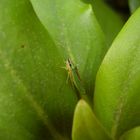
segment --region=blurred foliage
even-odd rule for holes
[[[136,127],[140,124],[140,102],[137,101],[140,100],[139,92],[140,90],[140,33],[140,9],[133,14],[140,4],[140,0],[68,0],[70,1],[62,0],[20,0],[0,0],[0,68],[0,125],[0,140],[72,140],[119,140],[140,140],[140,127]],[[90,106],[85,102],[83,96],[95,104]],[[83,99],[78,102],[79,97]]]
[[[131,13],[133,13],[140,5],[140,0],[129,0],[129,5]]]

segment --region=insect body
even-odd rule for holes
[[[82,98],[82,96],[86,94],[85,90],[83,86],[82,81],[79,74],[77,67],[74,65],[70,59],[69,58],[66,62],[66,69],[68,72],[68,76],[67,81],[70,80],[72,85],[76,90],[78,93],[78,97],[81,98]]]
[[[92,106],[91,102],[89,101],[91,100],[89,100],[84,87],[82,81],[80,77],[80,75],[78,71],[78,68],[74,65],[70,59],[67,59],[66,64],[66,68],[65,68],[68,72],[68,76],[67,81],[70,80],[72,85],[76,91],[77,95],[77,96],[80,100],[81,98],[85,100],[85,102],[86,100],[88,104]]]
[[[68,72],[68,79],[67,80],[71,79],[70,80],[73,85],[76,81],[75,82],[76,78],[77,80],[81,80],[80,76],[79,75],[77,67],[75,66],[74,65],[70,59],[69,58],[66,62],[66,69]],[[77,79],[77,78],[78,78],[79,79]]]
[[[69,80],[70,78],[71,83],[77,85],[75,84],[79,81],[81,81],[81,80],[77,67],[75,66],[74,65],[70,59],[69,58],[66,62],[66,69],[68,72],[68,79],[66,80]]]

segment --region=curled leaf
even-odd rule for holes
[[[80,100],[77,105],[74,116],[73,128],[72,135],[72,139],[75,140],[111,140],[111,139],[99,122],[93,113],[91,108],[89,106],[84,100]]]

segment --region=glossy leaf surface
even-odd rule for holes
[[[137,127],[125,133],[120,140],[140,140],[140,127]]]
[[[118,13],[108,5],[102,0],[83,0],[90,3],[91,3],[93,8],[93,12],[94,12],[97,19],[105,35],[106,41],[108,48],[109,48],[114,39],[117,35],[121,29],[124,23],[124,21],[120,14]]]
[[[100,28],[93,13],[92,8],[89,4],[86,4],[80,0],[68,0],[70,1],[62,0],[57,1],[51,0],[31,0],[32,3],[36,13],[40,20],[44,26],[46,28],[56,44],[64,59],[66,59],[70,58],[78,68],[81,78],[82,79],[87,92],[91,98],[94,88],[95,76],[100,64],[107,49],[106,47],[103,33]]]
[[[95,104],[94,105],[94,109],[96,114],[99,119],[107,129],[107,130],[111,132],[113,136],[117,138],[127,130],[131,129],[136,126],[140,124],[140,110],[139,112],[140,104],[140,93],[139,95],[140,87],[139,85],[140,81],[140,42],[139,38],[140,34],[140,19],[139,17],[140,13],[140,9],[138,9],[135,14],[131,17],[117,37],[113,43],[109,51],[105,57],[97,75],[95,94],[94,100]]]
[[[0,89],[0,140],[25,140],[64,139],[71,135],[71,131],[73,112],[77,99],[75,94],[70,86],[66,83],[67,75],[67,71],[61,67],[65,66],[64,60],[61,56],[54,43],[50,37],[47,31],[42,25],[35,14],[31,4],[28,0],[0,0],[0,10],[1,8],[0,17],[0,82],[1,80]]]
[[[78,102],[75,112],[74,117],[73,128],[72,139],[75,140],[111,140],[111,139],[105,131],[103,127],[101,125],[93,113],[92,110],[87,103],[83,100],[82,100]]]

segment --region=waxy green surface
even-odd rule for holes
[[[136,126],[140,125],[140,110],[139,112],[140,104],[140,93],[139,95],[140,87],[139,85],[140,81],[140,38],[139,40],[140,32],[140,19],[139,17],[140,13],[140,8],[130,18],[114,41],[110,49],[106,55],[100,68],[97,75],[95,91],[94,102],[94,107],[95,113],[97,117],[107,129],[109,131],[110,131],[113,137],[117,138],[126,131]]]

